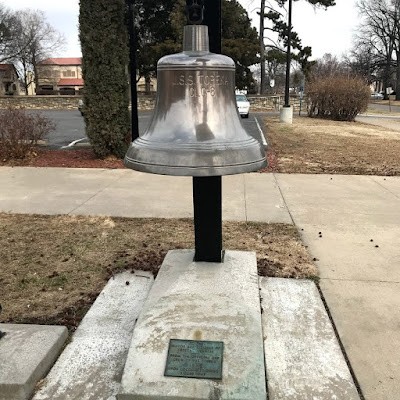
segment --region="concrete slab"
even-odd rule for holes
[[[382,220],[381,227],[375,226],[373,221],[375,217],[364,216],[357,221],[359,222],[347,226],[323,225],[311,225],[303,224],[301,233],[304,242],[308,247],[311,254],[318,259],[317,263],[322,278],[367,281],[387,281],[400,282],[400,270],[397,266],[400,258],[400,225],[392,224],[386,225]],[[322,231],[322,238],[317,234]]]
[[[120,179],[116,180],[92,198],[73,211],[73,214],[82,215],[109,215],[127,217],[182,218],[188,218],[193,216],[192,193],[192,182],[191,178],[185,177],[176,177],[147,174],[129,170],[120,170],[119,175]],[[118,207],[115,207],[115,199],[118,199]]]
[[[264,343],[269,395],[269,400],[301,400],[305,399],[328,400],[344,399],[349,400],[359,400],[359,396],[332,327],[316,286],[312,281],[271,278],[261,278],[260,285],[262,298]]]
[[[127,272],[111,278],[84,318],[73,336],[72,340],[65,349],[45,380],[41,388],[32,399],[37,400],[110,400],[118,392],[121,376],[136,320],[153,281],[152,274],[138,271],[134,274]]]
[[[12,168],[2,167],[0,170],[0,186],[2,189],[0,193],[0,209],[5,212],[24,213],[53,214],[67,214],[94,196],[105,187],[117,179],[119,174],[116,170],[51,168],[33,168],[29,167],[19,168]]]
[[[374,176],[370,178],[378,184],[397,197],[400,198],[400,177],[390,177],[378,176]],[[399,131],[400,129],[400,122],[399,124]]]
[[[59,355],[68,336],[67,328],[59,326],[27,325],[23,324],[0,324],[0,331],[7,333],[4,337],[0,339],[0,400],[27,400],[33,392],[35,386],[39,380],[43,378]]]
[[[364,282],[323,279],[319,282],[328,303],[339,334],[344,345],[351,364],[359,382],[366,400],[392,400],[399,398],[400,388],[400,358],[399,354],[400,344],[400,283],[378,282]]]
[[[246,221],[245,187],[245,177],[244,173],[239,175],[234,175],[224,176],[222,179],[222,216],[223,220],[238,221]]]
[[[258,283],[255,253],[226,251],[223,264],[211,263],[193,262],[194,251],[190,250],[169,251],[165,259],[136,326],[122,379],[122,387],[117,400],[140,399],[175,400],[202,399],[265,400],[266,393]],[[170,338],[177,339],[215,341],[224,341],[223,370],[222,381],[200,379],[165,377],[164,372]]]
[[[292,224],[292,221],[279,189],[278,185],[273,174],[262,174],[254,173],[245,175],[246,210],[246,220],[250,221],[276,223],[283,223]]]
[[[370,176],[360,176],[300,175],[276,174],[276,178],[284,196],[286,202],[292,214],[296,215],[300,225],[304,222],[311,223],[330,223],[335,222],[335,218],[345,217],[351,220],[353,214],[378,215],[392,216],[394,211],[395,216],[400,216],[400,210],[398,206],[399,199],[374,181]]]

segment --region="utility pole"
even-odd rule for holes
[[[265,94],[265,48],[264,44],[265,16],[265,1],[267,0],[261,0],[260,17],[260,55],[261,74],[260,89],[260,93],[261,95]]]
[[[129,57],[130,61],[129,65],[130,79],[130,88],[131,110],[131,137],[132,141],[139,137],[138,110],[138,102],[136,80],[136,76],[137,62],[136,58],[137,44],[135,35],[134,24],[134,0],[126,0],[128,17],[127,17],[129,40]]]
[[[281,110],[280,115],[280,122],[285,123],[292,124],[293,116],[293,109],[290,105],[289,88],[290,90],[290,77],[291,55],[291,49],[292,27],[292,0],[289,0],[288,20],[287,31],[287,42],[286,65],[286,77],[285,88],[284,105]]]
[[[287,44],[286,65],[286,73],[285,94],[285,102],[284,107],[290,107],[289,86],[290,88],[290,76],[291,56],[291,52],[292,20],[292,0],[289,0],[289,5],[288,26],[288,33],[287,38],[288,42]]]

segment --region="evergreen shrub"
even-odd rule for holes
[[[129,95],[128,70],[129,52],[128,37],[126,21],[126,9],[125,0],[80,0],[79,31],[83,58],[82,67],[84,82],[84,94],[86,133],[96,155],[101,158],[113,155],[122,158],[126,151],[130,136]]]

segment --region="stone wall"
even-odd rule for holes
[[[5,96],[0,98],[0,109],[8,108],[8,107],[29,109],[30,110],[37,110],[41,109],[46,110],[76,110],[78,105],[78,101],[81,96]]]
[[[247,96],[251,106],[250,110],[257,111],[279,111],[283,107],[284,103],[284,96],[275,95],[271,96],[252,96]],[[300,102],[298,97],[290,97],[290,103],[294,110],[294,111],[298,111],[300,107]],[[306,106],[303,100],[302,109],[305,110]]]
[[[76,110],[78,105],[78,100],[83,97],[79,96],[0,96],[0,109],[11,107],[20,108],[41,110]],[[247,96],[251,104],[251,111],[278,111],[284,104],[284,96]],[[155,94],[151,95],[139,95],[138,98],[139,110],[150,110],[154,109],[155,101]],[[298,98],[292,98],[291,103],[295,110],[299,110],[299,102]],[[305,109],[305,105],[303,103],[303,109]]]
[[[4,109],[9,107],[18,108],[22,108],[32,110],[77,110],[78,102],[83,96],[34,96],[0,96],[0,109]],[[154,108],[155,100],[155,95],[151,95],[147,96],[143,95],[138,95],[139,110],[151,110]]]

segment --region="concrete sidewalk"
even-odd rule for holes
[[[353,369],[367,400],[395,400],[399,398],[400,380],[400,178],[392,177],[321,175],[248,174],[223,177],[223,219],[236,220],[295,223],[311,253],[317,258],[321,276],[320,286]],[[16,168],[1,167],[0,172],[0,211],[18,213],[103,215],[137,217],[192,217],[192,190],[190,178],[171,177],[143,174],[127,170]]]

